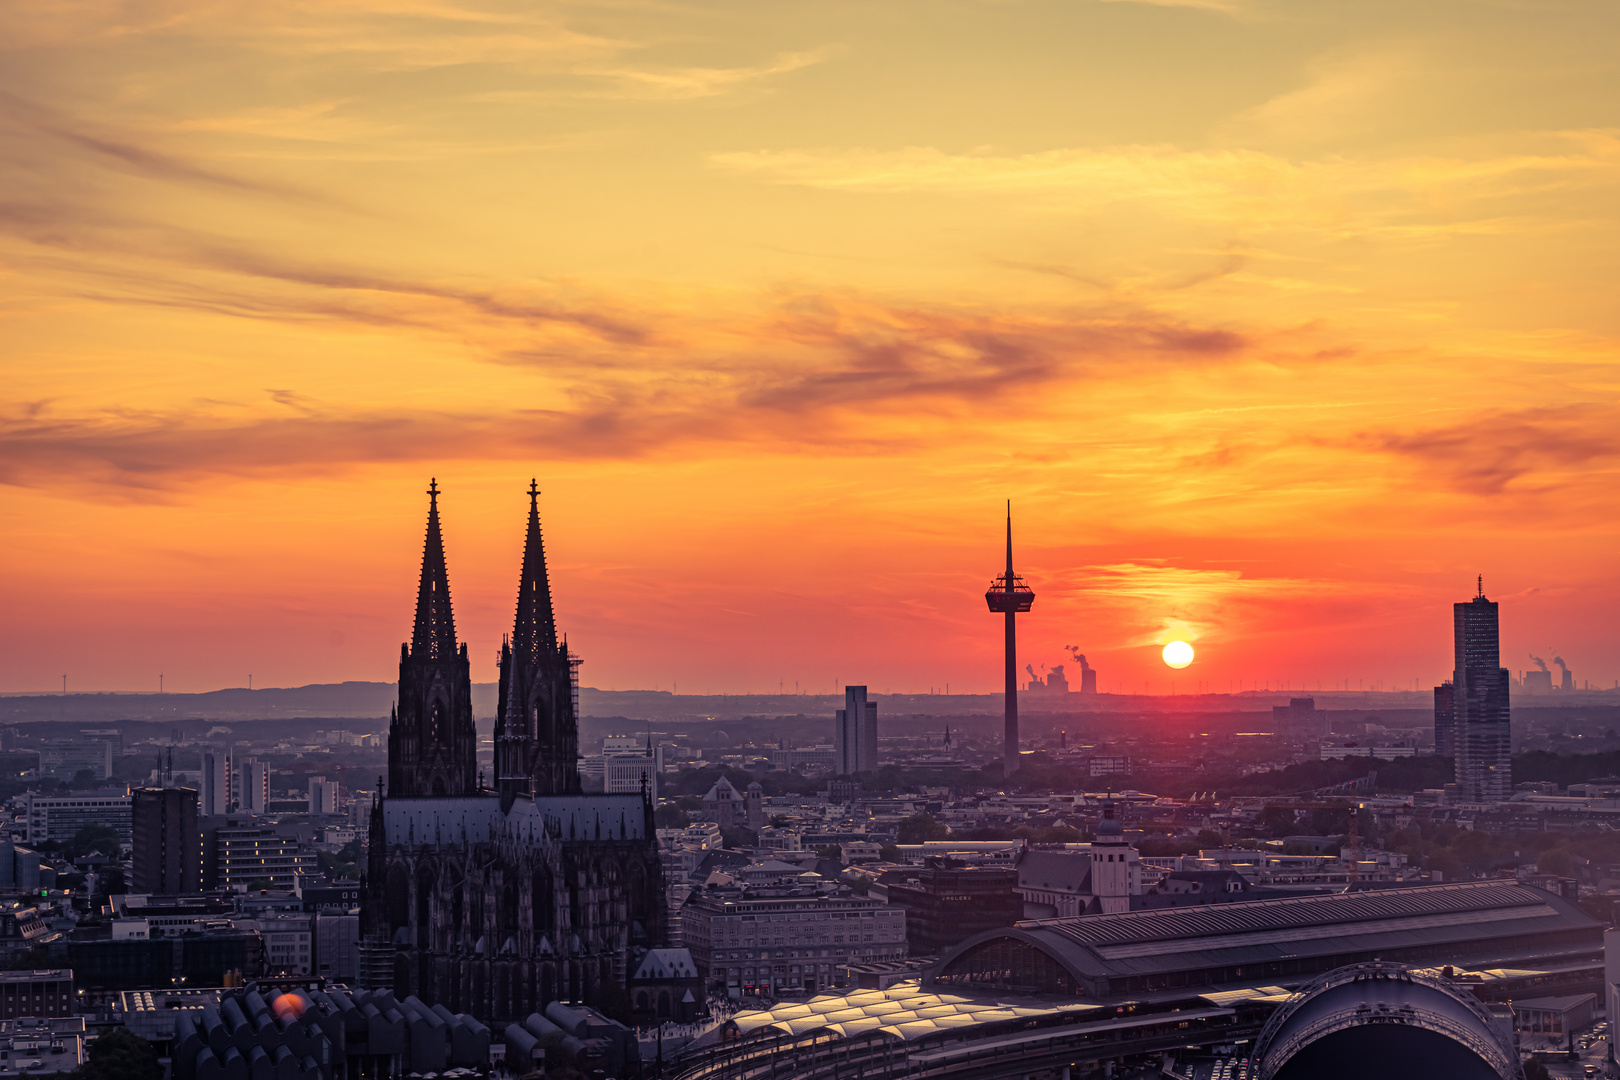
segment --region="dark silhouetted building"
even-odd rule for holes
[[[1325,712],[1319,712],[1315,707],[1314,698],[1291,698],[1287,706],[1273,706],[1273,721],[1276,734],[1295,741],[1306,742],[1319,740],[1328,734]]]
[[[202,838],[199,828],[198,792],[188,788],[137,788],[132,791],[132,835],[131,890],[137,893],[168,895],[198,892],[201,888],[203,857]]]
[[[533,484],[514,631],[501,651],[493,789],[478,777],[467,647],[456,639],[434,483],[411,642],[402,646],[398,706],[390,725],[387,793],[372,808],[358,966],[360,983],[493,1022],[520,1019],[558,999],[621,1002],[639,950],[665,945],[666,903],[650,794],[582,793],[578,765],[576,661],[557,632]]]
[[[1018,871],[1010,868],[949,865],[930,865],[909,876],[913,879],[887,885],[888,903],[905,909],[907,943],[912,956],[937,955],[973,935],[1012,924],[1023,918],[1024,901],[1018,890]]]
[[[25,970],[0,972],[0,1019],[11,1020],[21,1017],[59,1017],[75,1015],[74,975],[70,969],[50,969],[46,970]]]
[[[834,730],[834,770],[839,775],[854,775],[860,773],[877,771],[877,704],[867,700],[868,687],[849,685],[845,687],[846,707],[836,711]]]
[[[1512,790],[1509,687],[1510,673],[1499,665],[1498,605],[1485,597],[1482,591],[1470,601],[1454,604],[1455,668],[1453,678],[1455,758],[1455,776],[1460,801],[1477,803],[1507,800]]]
[[[1439,756],[1454,757],[1456,752],[1454,683],[1448,680],[1434,688],[1434,730],[1435,752]]]

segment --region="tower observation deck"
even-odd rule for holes
[[[1017,770],[1019,763],[1019,742],[1017,700],[1018,680],[1016,661],[1016,614],[1030,611],[1035,598],[1033,590],[1013,571],[1012,538],[1009,501],[1006,531],[1006,571],[993,580],[985,595],[990,612],[1004,614],[1005,668],[1004,712],[1004,775],[1009,777]]]

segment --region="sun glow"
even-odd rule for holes
[[[1189,666],[1194,657],[1194,650],[1187,642],[1176,640],[1165,645],[1162,654],[1165,663],[1172,668],[1181,669]]]

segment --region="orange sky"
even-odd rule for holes
[[[763,4],[18,0],[0,7],[0,588],[0,691],[157,688],[190,690],[391,677],[408,626],[430,474],[440,480],[456,612],[482,682],[512,616],[528,478],[539,476],[559,612],[591,685],[744,691],[866,682],[878,690],[999,689],[999,635],[981,594],[1000,561],[1002,499],[1014,500],[1021,566],[1038,592],[1020,663],[1057,664],[1075,644],[1100,668],[1103,689],[1170,691],[1158,643],[1182,635],[1199,650],[1176,690],[1276,680],[1430,685],[1449,667],[1449,609],[1480,571],[1503,610],[1505,663],[1557,653],[1594,685],[1620,679],[1617,340],[1620,336],[1620,9],[1611,3],[1008,0]]]

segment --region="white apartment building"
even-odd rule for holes
[[[222,750],[209,750],[202,753],[202,765],[199,790],[199,815],[204,816],[219,816],[229,813],[231,797],[230,766],[228,754]]]
[[[309,781],[308,794],[310,814],[341,814],[341,784],[335,780],[328,780],[323,776],[312,776]]]
[[[268,764],[259,762],[256,757],[249,757],[241,765],[239,771],[240,787],[238,799],[238,808],[240,812],[248,814],[266,814],[270,793],[269,785],[270,769]]]

